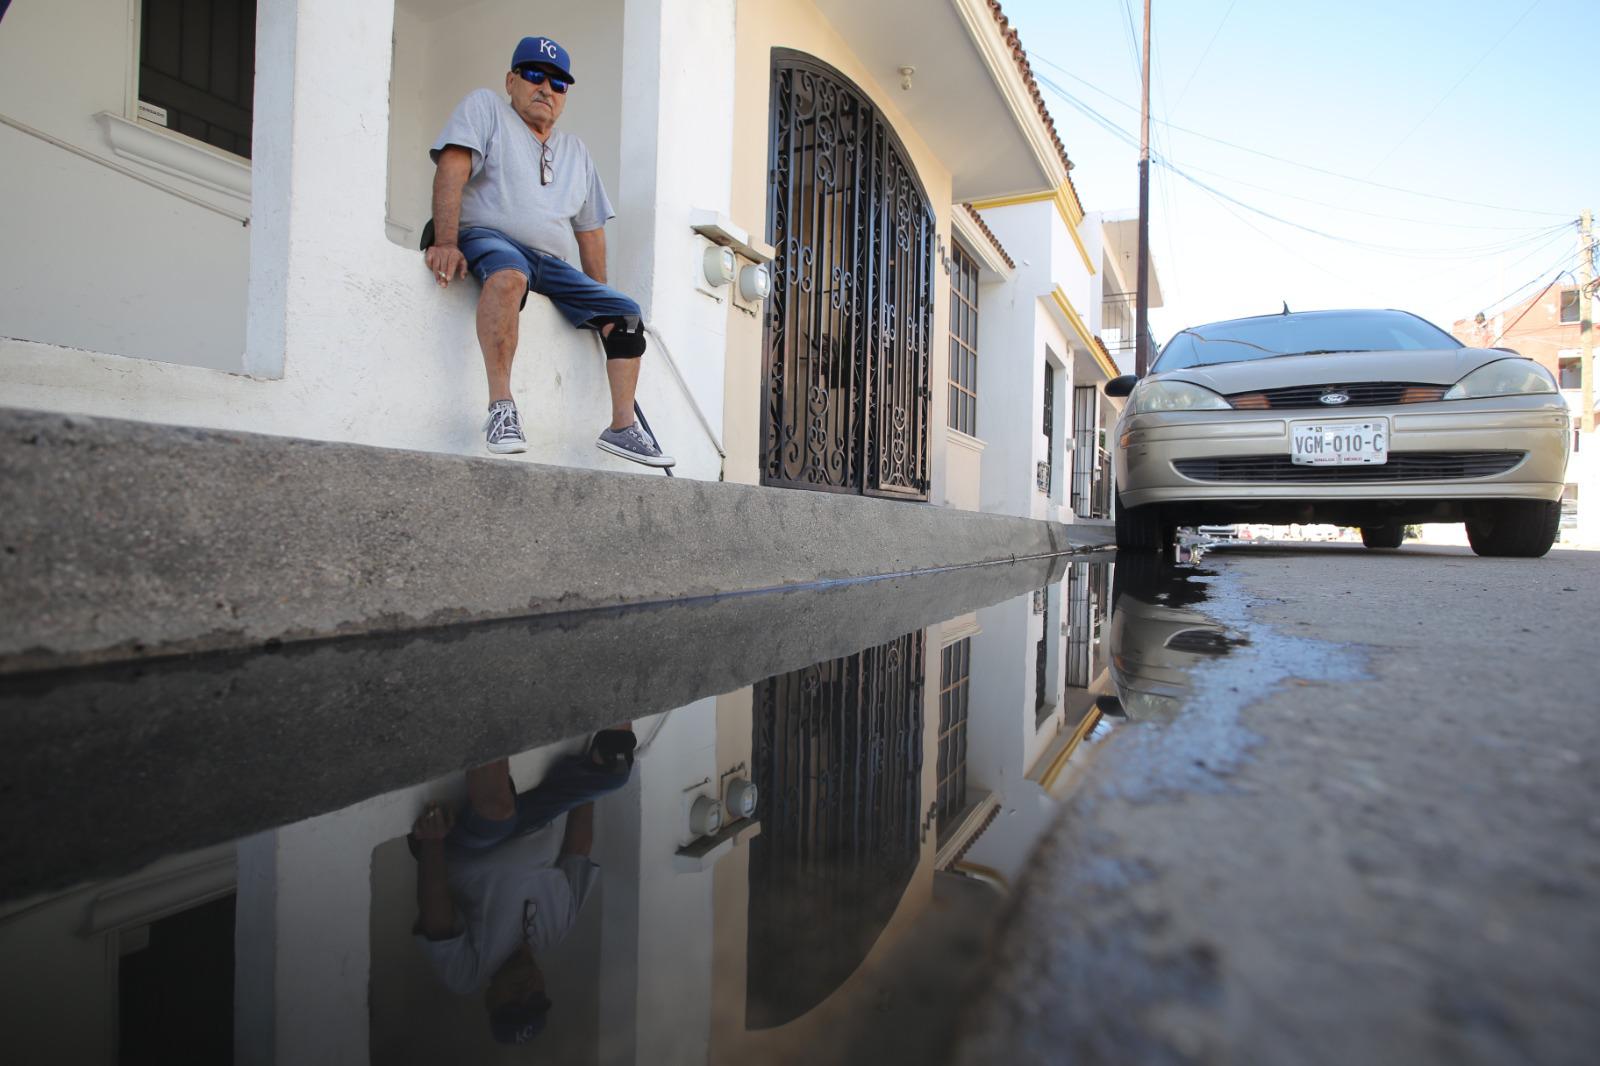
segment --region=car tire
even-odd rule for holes
[[[1160,552],[1170,538],[1164,536],[1171,527],[1162,523],[1159,507],[1153,506],[1130,508],[1122,506],[1119,498],[1115,518],[1116,545],[1120,551]]]
[[[1369,549],[1399,549],[1405,540],[1405,524],[1396,522],[1382,525],[1360,526],[1362,543]]]
[[[1561,513],[1559,501],[1513,500],[1494,502],[1466,522],[1468,540],[1474,552],[1481,556],[1535,558],[1544,556],[1551,548],[1557,536]]]

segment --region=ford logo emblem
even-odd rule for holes
[[[1341,405],[1347,403],[1350,398],[1348,393],[1340,391],[1331,391],[1323,393],[1320,397],[1320,403],[1327,405]]]

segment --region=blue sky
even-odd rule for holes
[[[1152,243],[1167,303],[1151,317],[1158,339],[1188,325],[1239,315],[1342,306],[1389,306],[1412,310],[1443,325],[1495,306],[1527,282],[1526,296],[1578,258],[1574,221],[1584,206],[1600,209],[1600,142],[1594,126],[1594,0],[1355,0],[1316,4],[1297,0],[1153,0],[1153,148],[1205,189],[1161,166],[1152,166]],[[1128,22],[1137,30],[1142,0],[1003,0],[1042,83],[1047,79],[1136,140],[1131,147],[1043,83],[1047,101],[1075,166],[1073,178],[1088,210],[1137,208],[1138,67]],[[1283,162],[1221,144],[1220,140],[1293,162]]]

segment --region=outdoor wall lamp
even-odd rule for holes
[[[745,302],[759,302],[767,298],[771,290],[771,274],[766,264],[747,264],[738,273],[738,293]]]
[[[690,810],[690,829],[692,834],[697,837],[709,836],[718,832],[722,826],[723,818],[722,804],[714,797],[701,795],[695,799]]]
[[[721,287],[734,281],[737,270],[737,260],[734,251],[730,248],[719,246],[711,246],[705,250],[703,258],[703,272],[707,283],[714,287]]]
[[[759,795],[757,786],[746,778],[736,778],[727,786],[726,809],[734,819],[748,819],[754,816],[757,807]]]

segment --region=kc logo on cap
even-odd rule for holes
[[[553,40],[542,36],[530,36],[522,39],[515,49],[511,65],[512,69],[530,65],[536,65],[550,69],[559,77],[570,83],[575,81],[571,73],[570,57],[566,49]]]

